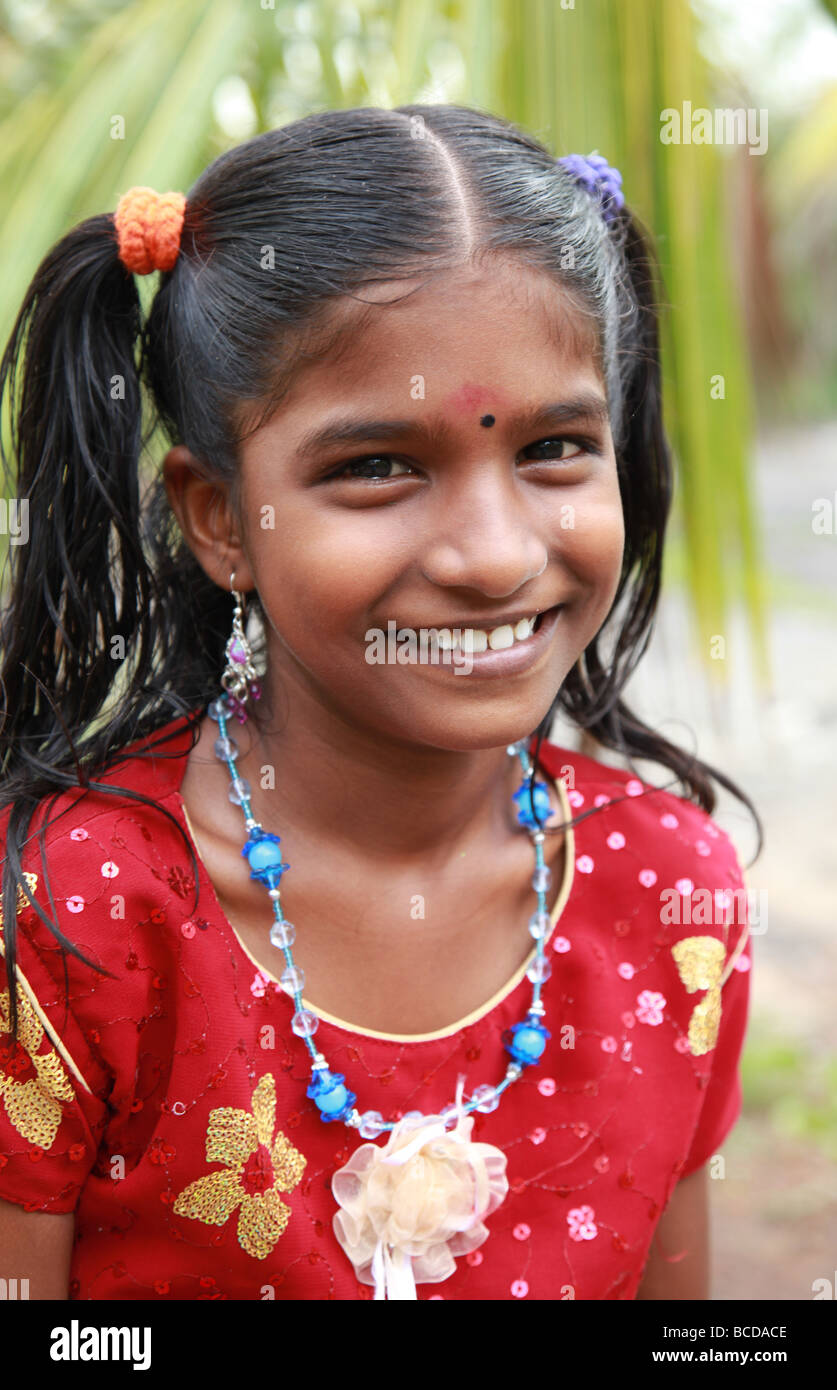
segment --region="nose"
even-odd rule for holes
[[[549,551],[542,534],[543,511],[539,510],[536,497],[523,495],[518,484],[485,466],[458,480],[455,495],[452,488],[439,498],[439,507],[428,520],[430,535],[423,546],[421,567],[425,578],[436,586],[472,588],[489,597],[501,598],[516,593],[528,580],[539,577],[547,567]]]

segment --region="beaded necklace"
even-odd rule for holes
[[[294,925],[282,916],[280,879],[290,865],[282,862],[279,836],[265,830],[252,814],[250,784],[239,776],[235,765],[240,749],[227,730],[227,721],[239,706],[229,692],[209,704],[208,713],[221,729],[213,751],[231,772],[230,801],[242,807],[248,838],[241,852],[250,865],[250,878],[265,884],[274,909],[270,940],[284,955],[285,967],[278,983],[295,1001],[291,1029],[304,1042],[311,1058],[311,1080],[305,1093],[316,1103],[322,1122],[339,1122],[371,1141],[389,1131],[390,1141],[384,1150],[370,1143],[354,1155],[363,1161],[334,1175],[333,1190],[338,1195],[338,1180],[344,1173],[347,1211],[374,1165],[407,1165],[413,1158],[449,1159],[451,1147],[444,1137],[453,1140],[466,1165],[467,1204],[460,1189],[450,1194],[448,1219],[422,1241],[393,1241],[387,1225],[388,1208],[370,1220],[377,1240],[369,1260],[369,1238],[359,1238],[355,1215],[347,1225],[343,1212],[334,1217],[335,1233],[354,1263],[360,1279],[375,1285],[375,1298],[415,1298],[415,1277],[434,1283],[454,1272],[453,1253],[466,1253],[488,1237],[480,1218],[497,1207],[505,1195],[505,1155],[491,1146],[470,1141],[471,1111],[490,1113],[498,1108],[503,1091],[521,1077],[524,1068],[538,1064],[551,1035],[542,1023],[545,1012],[540,989],[552,972],[542,948],[551,923],[545,900],[552,874],[543,857],[544,834],[538,822],[551,814],[547,785],[531,781],[532,767],[525,739],[508,746],[506,752],[520,761],[524,780],[513,796],[519,824],[528,830],[536,857],[532,881],[538,904],[527,926],[537,945],[536,956],[526,973],[534,988],[526,1016],[502,1034],[503,1043],[512,1060],[498,1085],[481,1084],[465,1100],[463,1075],[459,1077],[456,1100],[430,1116],[411,1110],[398,1121],[385,1121],[379,1111],[356,1109],[357,1095],[347,1087],[345,1075],[333,1071],[312,1040],[320,1024],[316,1014],[303,1006],[304,972],[293,962]]]

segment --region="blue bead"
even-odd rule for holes
[[[345,1076],[327,1070],[318,1072],[312,1080],[307,1089],[308,1096],[314,1100],[320,1112],[322,1121],[343,1120],[349,1116],[358,1097],[345,1086]]]
[[[282,873],[291,866],[282,862],[279,847],[280,837],[272,833],[261,831],[254,831],[242,850],[242,856],[247,858],[251,868],[250,877],[274,886],[281,878]]]
[[[342,1110],[346,1103],[348,1096],[345,1086],[341,1085],[337,1085],[327,1094],[319,1098],[317,1102],[319,1108],[325,1113],[332,1115],[336,1112]]]
[[[529,786],[527,780],[513,796],[513,800],[518,804],[517,818],[520,824],[527,828],[538,829],[538,822],[533,818],[530,806]],[[533,800],[536,813],[541,822],[545,822],[551,814],[551,809],[547,787],[544,783],[535,781],[533,785],[532,792]]]
[[[515,1024],[511,1030],[507,1040],[504,1034],[504,1041],[506,1049],[517,1062],[524,1066],[538,1063],[545,1049],[546,1042],[551,1036],[548,1030],[533,1021],[528,1020]]]

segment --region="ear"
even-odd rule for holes
[[[168,451],[162,465],[164,482],[169,502],[176,516],[185,541],[207,575],[224,590],[230,591],[230,575],[234,570],[236,590],[246,593],[255,587],[253,576],[242,542],[239,524],[232,505],[229,483],[217,478],[206,464],[195,456],[184,446],[178,445]]]

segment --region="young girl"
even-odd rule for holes
[[[1,367],[13,404],[14,495],[28,510],[28,541],[11,545],[11,582],[2,630],[3,1048],[0,1058],[0,1270],[28,1278],[31,1299],[560,1299],[707,1298],[707,1172],[741,1108],[738,1069],[748,1007],[747,921],[741,871],[731,841],[713,822],[713,777],[747,802],[730,781],[666,741],[629,712],[620,694],[646,643],[657,603],[672,472],[662,419],[652,251],[604,158],[555,157],[511,123],[460,106],[322,112],[255,138],[215,159],[187,196],[138,188],[67,234],[45,257],[27,293]],[[546,740],[559,708],[627,766],[616,768]],[[173,442],[157,479],[141,470],[150,430],[160,422]],[[637,776],[636,757],[667,767],[683,797]],[[134,277],[163,272],[144,325]]]

